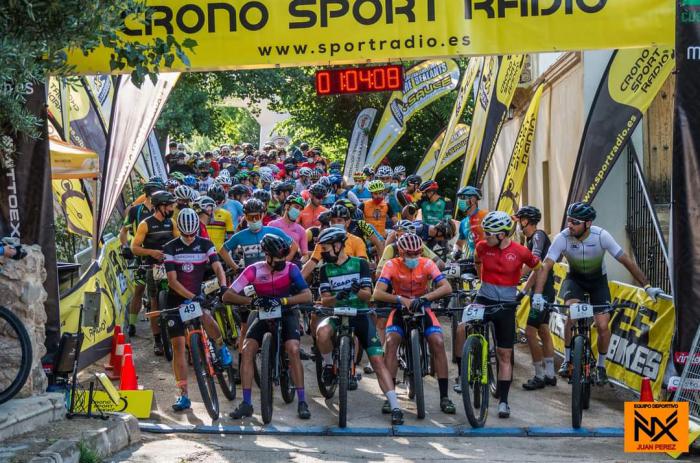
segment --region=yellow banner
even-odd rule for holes
[[[497,209],[510,215],[514,214],[518,205],[518,200],[523,183],[527,170],[531,150],[533,142],[542,92],[544,85],[539,85],[531,101],[522,123],[514,146],[509,164],[499,197]]]
[[[609,287],[613,304],[623,302],[629,303],[630,307],[616,311],[610,322],[611,338],[607,353],[606,368],[609,377],[615,382],[634,391],[640,391],[643,377],[650,377],[655,398],[659,400],[664,375],[670,356],[671,345],[675,329],[675,309],[672,301],[663,299],[651,300],[642,288],[615,281],[609,281]],[[555,350],[564,354],[564,339],[565,317],[552,312],[549,323]],[[519,330],[525,329],[530,306],[529,298],[525,298],[518,310],[516,317]],[[567,272],[567,266],[563,264],[554,264],[554,288],[557,295]],[[592,345],[594,353],[597,357],[597,331],[592,328]],[[563,305],[564,301],[557,296],[556,303]]]
[[[477,57],[470,60],[463,74],[458,93],[440,148],[438,152],[438,158],[435,162],[430,178],[435,179],[442,165],[450,145],[458,123],[466,106],[474,84],[476,77],[483,65],[484,57]],[[420,177],[426,178],[424,175]]]
[[[66,143],[54,137],[50,137],[49,142],[49,148],[51,159],[51,179],[97,179],[99,176],[99,162],[97,154],[95,152]]]
[[[674,0],[575,0],[551,2],[474,0],[421,0],[406,2],[371,0],[291,0],[284,2],[269,0],[222,2],[211,0],[146,0],[153,12],[150,18],[128,17],[121,38],[149,43],[158,38],[165,41],[169,32],[178,40],[192,39],[198,42],[194,52],[189,54],[191,69],[196,71],[259,67],[321,65],[355,62],[419,59],[460,55],[489,55],[570,50],[627,48],[674,44],[675,4]],[[110,50],[102,48],[86,57],[78,50],[69,50],[69,62],[81,74],[105,74],[113,71],[110,67]],[[169,70],[185,71],[187,66],[176,59]]]
[[[60,206],[64,214],[69,232],[88,238],[92,238],[93,222],[93,216],[85,194],[84,194],[80,180],[62,179],[64,180],[52,180],[52,186],[55,200]]]
[[[444,158],[438,165],[437,158],[441,153],[441,149],[446,132],[446,130],[441,131],[425,154],[416,172],[423,179],[428,179],[433,172],[435,177],[441,171],[453,162],[463,156],[468,142],[470,130],[468,125],[464,124],[457,124],[455,128]]]

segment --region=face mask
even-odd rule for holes
[[[329,263],[333,263],[337,262],[339,256],[335,255],[334,255],[329,252],[322,251],[321,254],[323,261]]]
[[[295,208],[291,208],[288,213],[288,216],[290,220],[295,221],[299,218],[301,211]]]
[[[263,225],[262,226],[262,221],[257,221],[253,222],[250,222],[248,225],[249,229],[253,232],[257,232],[260,231]]]
[[[278,272],[284,270],[286,263],[285,261],[276,261],[272,262],[271,266],[273,270]]]
[[[460,211],[466,211],[468,208],[468,204],[466,200],[458,200],[458,207]]]
[[[418,266],[419,260],[418,258],[404,258],[403,260],[405,265],[410,269],[414,269]]]
[[[332,227],[339,229],[344,230],[346,229],[346,224],[344,223],[338,223],[336,224],[331,224],[331,228]]]
[[[383,200],[383,198],[374,198],[372,199],[375,204],[381,204]]]
[[[399,183],[395,182],[391,184],[393,185],[392,186],[395,188],[397,188],[399,185]]]

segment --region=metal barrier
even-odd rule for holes
[[[684,401],[689,403],[689,417],[700,424],[700,329],[698,329],[688,354],[678,388],[675,393],[674,397],[674,401]]]

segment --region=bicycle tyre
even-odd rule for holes
[[[486,422],[488,414],[489,390],[489,383],[482,384],[481,380],[483,369],[488,366],[483,365],[482,355],[482,351],[484,347],[481,339],[476,336],[470,336],[465,343],[462,354],[461,364],[462,374],[460,379],[462,390],[462,397],[464,405],[465,413],[472,428],[479,428],[484,426]]]
[[[228,366],[219,365],[215,370],[219,385],[223,393],[227,400],[232,401],[236,399],[236,394],[235,371],[232,364]]]
[[[583,377],[583,393],[582,406],[583,410],[588,410],[590,407],[591,387],[592,383],[591,373],[595,367],[595,360],[589,359],[588,365]]]
[[[487,339],[489,348],[488,361],[488,377],[489,387],[492,397],[496,399],[500,399],[500,396],[497,385],[498,385],[498,372],[499,368],[498,364],[498,360],[496,352],[496,346],[495,327],[490,321],[487,326]],[[512,356],[514,358],[514,352]]]
[[[261,412],[263,423],[266,424],[270,423],[273,413],[273,402],[274,398],[273,387],[273,356],[275,355],[272,336],[272,333],[266,333],[263,338],[261,352],[260,386],[261,394]]]
[[[319,390],[322,396],[326,399],[332,399],[334,395],[337,386],[337,382],[334,382],[330,387],[326,387],[324,383],[322,374],[323,372],[323,362],[321,354],[316,350],[315,363],[316,377]]]
[[[421,359],[420,332],[416,329],[412,329],[410,337],[411,341],[411,352],[413,372],[411,377],[413,384],[417,413],[417,418],[422,420],[425,416],[425,404],[423,386]]]
[[[295,386],[291,377],[291,372],[289,366],[289,361],[288,356],[284,350],[281,353],[280,384],[281,394],[283,399],[286,404],[292,403],[294,401],[295,391]]]
[[[161,341],[163,346],[164,356],[168,362],[172,362],[173,358],[173,352],[168,330],[168,322],[166,317],[162,313],[159,317],[159,324],[161,336]],[[167,308],[167,291],[160,291],[158,294],[158,302],[160,311]]]
[[[200,393],[206,409],[210,417],[214,420],[219,419],[219,404],[214,379],[210,374],[205,351],[206,347],[200,334],[198,333],[193,333],[190,338],[190,347],[192,356],[193,366]]]
[[[339,428],[345,428],[347,424],[347,402],[349,379],[351,372],[351,344],[351,338],[347,336],[343,336],[340,340],[340,344],[338,381],[339,385],[338,389],[339,393]]]
[[[0,324],[1,327],[7,326],[8,331],[2,330],[2,336],[11,339],[16,339],[18,346],[14,347],[10,345],[3,349],[2,356],[10,356],[14,359],[19,358],[21,359],[16,373],[8,375],[10,377],[14,376],[7,386],[0,384],[0,404],[9,400],[17,394],[22,388],[27,380],[31,370],[33,356],[31,343],[28,332],[18,317],[7,308],[0,306],[0,319],[5,321]],[[3,362],[3,368],[7,369],[8,362]]]
[[[452,313],[451,320],[452,359],[452,363],[457,363],[457,359],[459,355],[460,349],[456,342],[456,336],[457,330],[461,317],[462,311],[457,311]]]
[[[576,429],[581,427],[583,408],[583,385],[584,339],[580,336],[576,336],[573,341],[572,361],[573,363],[571,401],[572,423],[572,427]]]

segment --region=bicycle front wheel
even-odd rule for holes
[[[497,385],[498,372],[499,368],[496,350],[497,343],[495,333],[495,328],[493,323],[489,322],[487,331],[488,349],[488,377],[489,387],[491,394],[495,399],[499,399],[500,397]]]
[[[193,333],[190,338],[190,347],[194,371],[202,399],[210,417],[214,420],[219,419],[219,404],[214,379],[210,372],[210,366],[207,360],[204,341],[202,337],[199,333]]]
[[[351,371],[350,365],[351,359],[351,345],[352,339],[348,336],[343,336],[340,341],[339,368],[338,375],[339,389],[339,427],[345,428],[347,423],[347,401],[349,378]]]
[[[0,404],[6,402],[17,394],[24,385],[30,373],[33,356],[31,342],[27,330],[17,316],[8,309],[0,306],[0,363],[3,369],[3,373],[0,377]]]
[[[272,335],[271,333],[266,333],[263,338],[261,353],[260,386],[261,392],[261,413],[264,425],[271,421],[273,412],[273,377],[274,349]]]
[[[425,416],[425,405],[422,374],[421,359],[420,332],[416,329],[413,329],[410,334],[412,366],[412,374],[411,378],[413,385],[413,390],[415,395],[415,399],[418,419],[423,419]]]
[[[484,344],[480,338],[476,336],[470,336],[465,343],[462,354],[461,363],[462,374],[460,379],[465,413],[472,427],[477,428],[483,427],[487,419],[488,412],[489,392],[489,385],[488,378],[484,378],[484,374],[487,373],[488,363],[484,362],[483,349],[485,348]]]
[[[582,420],[584,392],[583,389],[584,376],[583,372],[584,366],[584,340],[582,336],[575,336],[573,343],[572,361],[573,359],[572,385],[571,408],[572,414],[572,426],[576,429],[580,428]]]
[[[169,335],[166,316],[163,314],[159,314],[159,324],[161,336],[161,341],[163,346],[164,356],[168,362],[172,362],[173,358],[173,353],[171,341]],[[159,291],[158,298],[159,310],[163,310],[167,308],[167,291]]]

